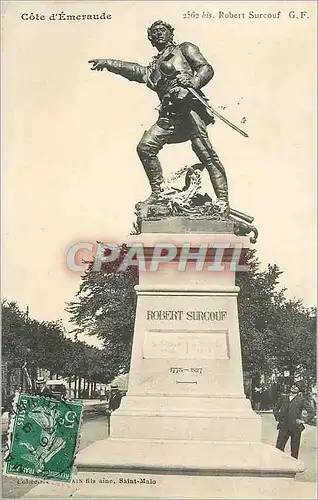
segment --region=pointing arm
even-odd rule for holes
[[[140,83],[146,83],[146,79],[147,67],[141,65],[137,63],[118,60],[112,59],[93,59],[88,62],[93,64],[92,70],[102,71],[105,67],[109,71],[113,73],[117,74],[131,81],[134,81]]]

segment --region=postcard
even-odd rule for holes
[[[317,4],[312,1],[55,1],[2,1],[2,180],[3,184],[2,337],[2,497],[7,498],[192,498],[314,498],[316,489],[316,252]]]

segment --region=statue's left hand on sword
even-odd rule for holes
[[[194,78],[187,74],[182,74],[180,73],[176,75],[176,79],[179,84],[184,87],[190,87],[196,89],[196,86]]]

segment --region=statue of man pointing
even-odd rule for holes
[[[220,213],[225,216],[229,215],[228,186],[225,170],[209,139],[207,132],[207,125],[214,122],[213,115],[206,108],[188,89],[190,87],[196,90],[205,101],[206,99],[201,90],[211,79],[214,73],[213,68],[203,56],[197,46],[189,42],[185,42],[178,44],[173,40],[174,28],[169,24],[163,21],[156,21],[148,29],[148,38],[153,46],[157,49],[158,53],[146,67],[137,63],[111,59],[94,59],[88,62],[93,64],[91,69],[100,71],[105,68],[109,71],[124,77],[131,81],[145,84],[158,95],[160,102],[159,116],[157,122],[147,131],[143,135],[137,147],[137,152],[146,172],[152,191],[146,202],[150,204],[155,203],[159,200],[163,192],[164,180],[161,165],[157,155],[164,145],[191,141],[192,149],[208,172],[217,198],[217,205]]]

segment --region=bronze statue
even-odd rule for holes
[[[157,156],[164,145],[184,142],[190,140],[193,150],[209,174],[217,199],[216,205],[220,214],[224,217],[228,217],[230,211],[228,199],[228,184],[225,170],[209,139],[207,132],[207,125],[214,122],[214,117],[201,90],[211,79],[214,73],[213,68],[204,57],[197,46],[189,42],[178,44],[173,40],[174,28],[169,24],[163,21],[156,21],[148,29],[148,38],[152,45],[159,51],[147,67],[136,63],[110,59],[93,59],[88,62],[93,64],[91,69],[101,71],[105,68],[109,71],[124,77],[131,81],[145,84],[157,93],[160,100],[160,108],[158,120],[149,130],[144,133],[137,147],[137,152],[146,172],[152,191],[150,196],[144,203],[154,204],[161,199],[164,189],[164,180],[161,165]],[[246,134],[233,125],[241,133]]]

